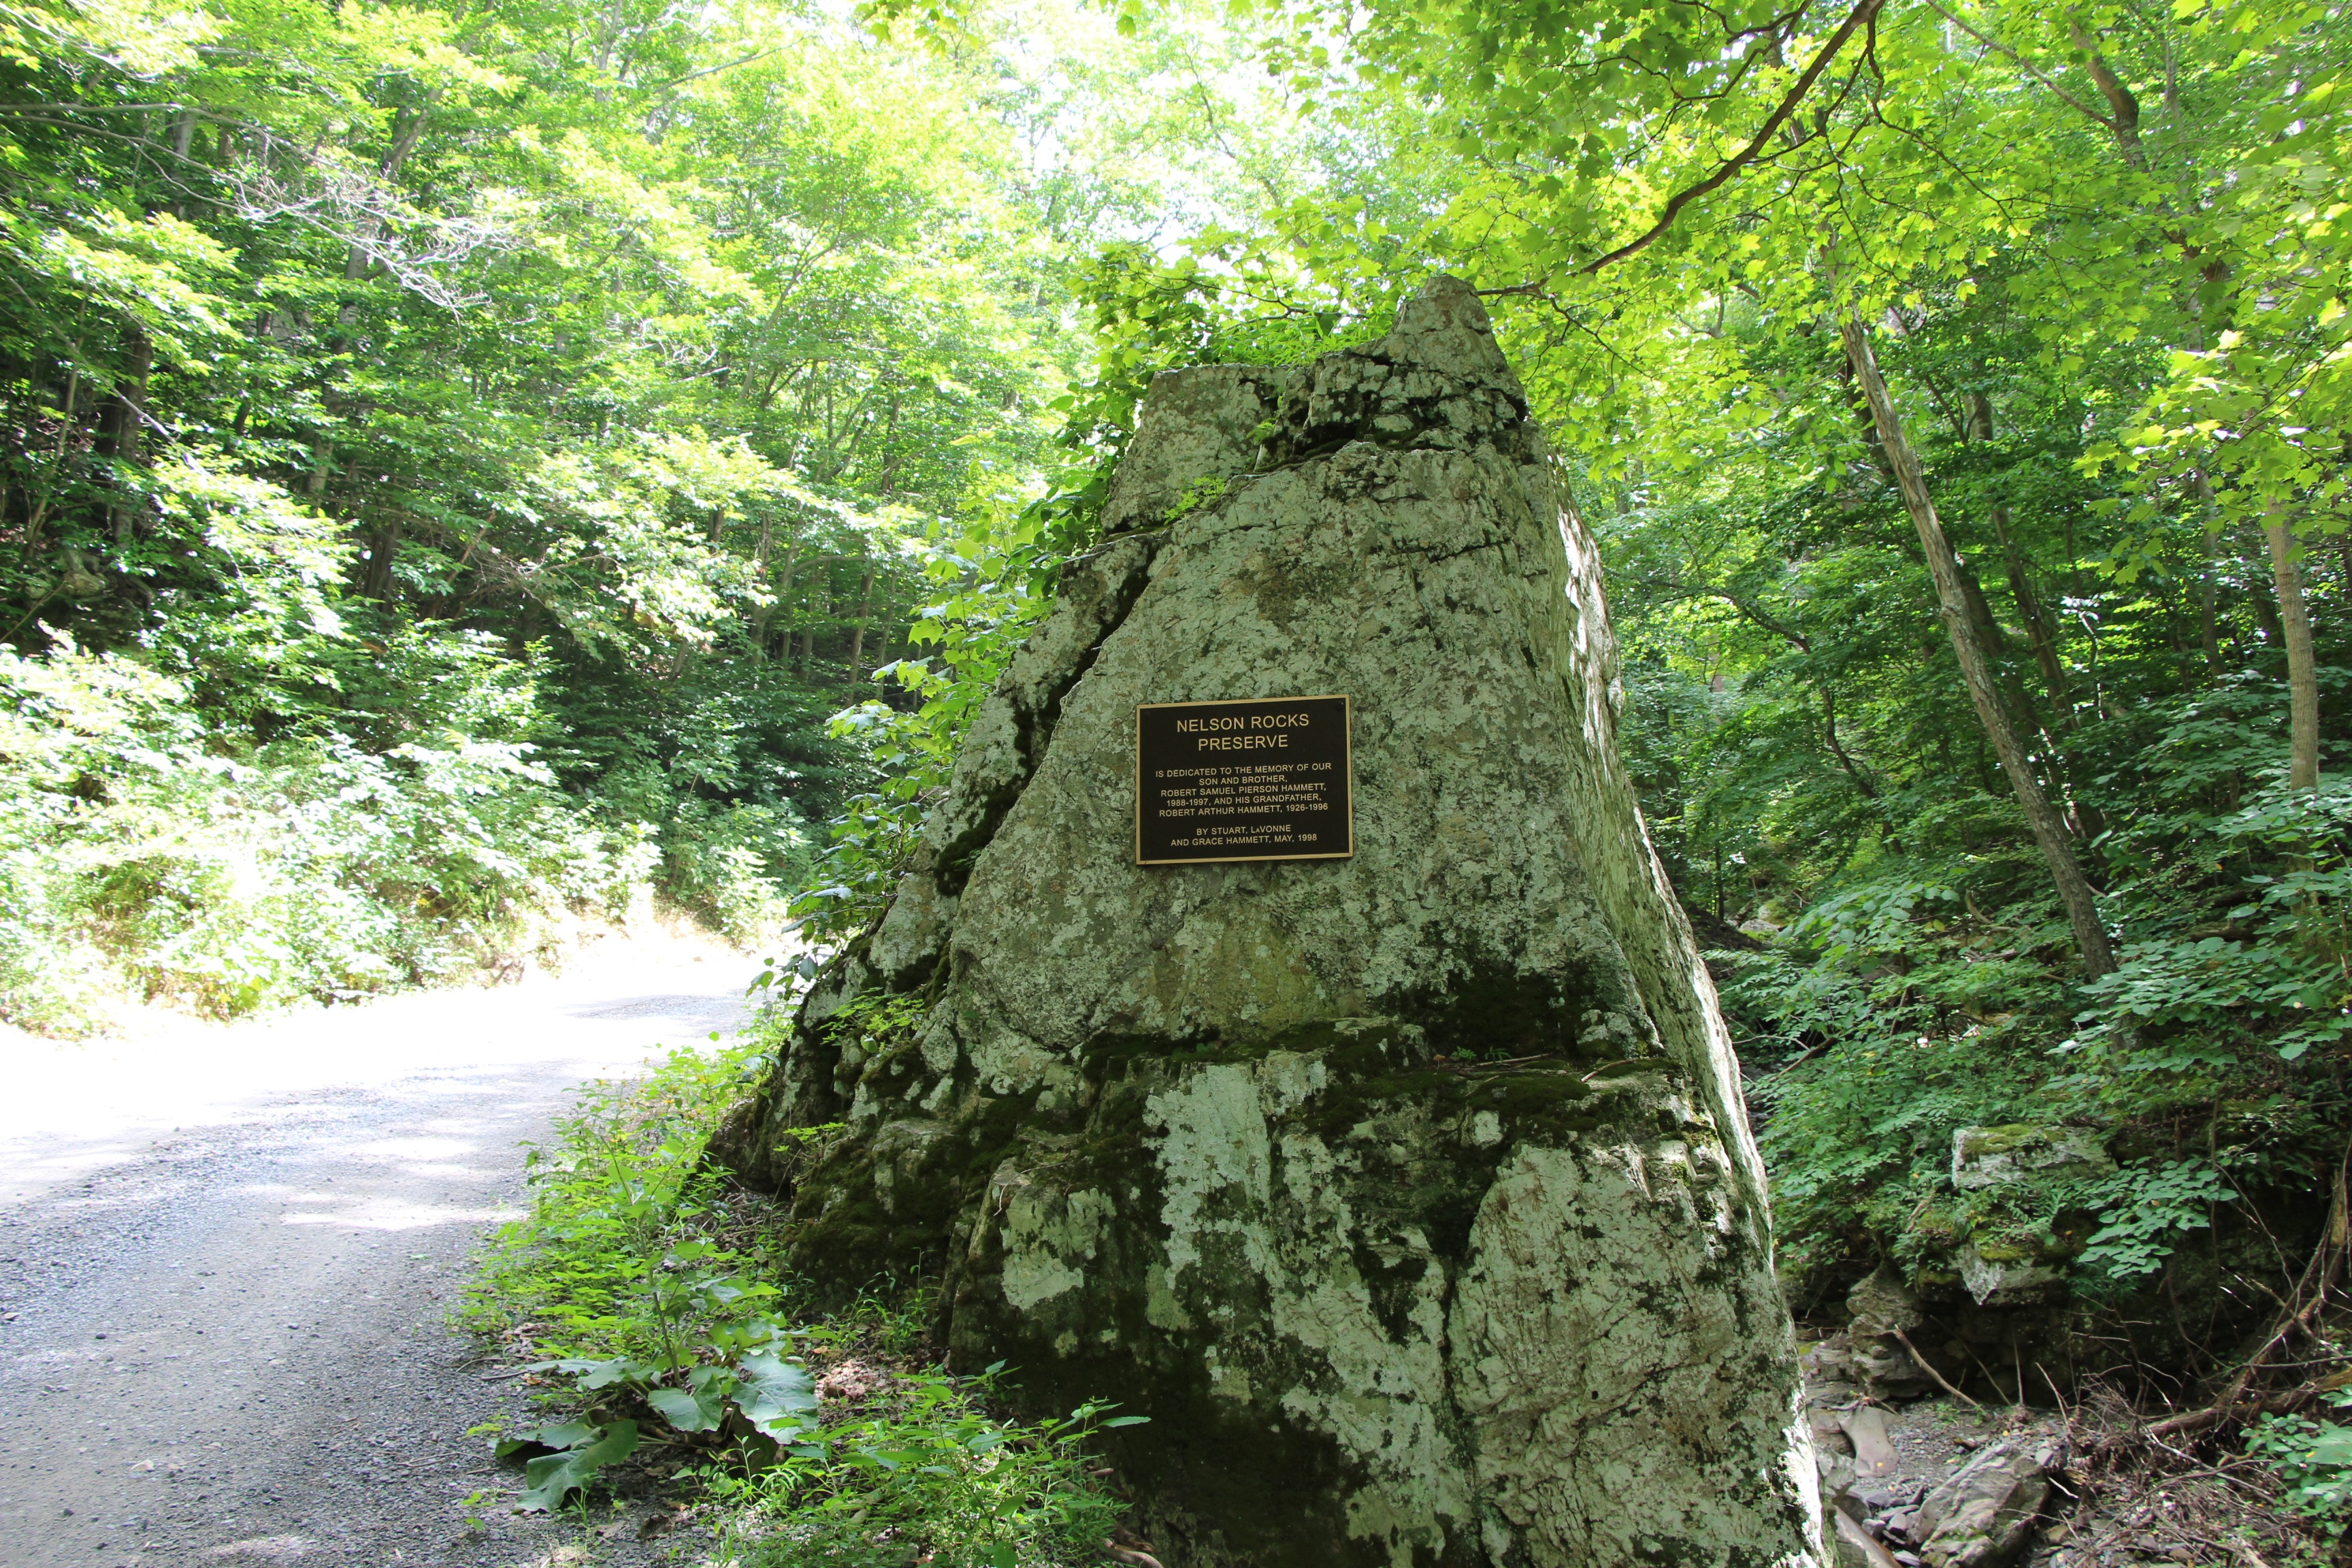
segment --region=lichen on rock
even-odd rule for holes
[[[790,1188],[796,1265],[818,1283],[853,1290],[881,1272],[941,1279],[940,1334],[959,1363],[1011,1362],[1038,1407],[1107,1397],[1150,1422],[1112,1436],[1121,1479],[1171,1564],[1790,1564],[1820,1561],[1820,1522],[1788,1321],[1770,1272],[1763,1183],[1711,987],[1652,852],[1615,749],[1616,670],[1592,542],[1560,507],[1544,444],[1474,294],[1441,278],[1405,306],[1387,340],[1295,368],[1213,367],[1159,377],[1106,508],[1107,543],[1070,565],[1056,609],[984,704],[891,910],[818,977],[761,1099],[730,1123],[720,1156],[749,1179]],[[1355,855],[1347,860],[1137,867],[1131,851],[1137,704],[1333,692],[1353,697]],[[904,1038],[860,1037],[853,1002],[876,994],[926,997],[922,1024]],[[845,1122],[814,1158],[782,1159],[791,1128]]]

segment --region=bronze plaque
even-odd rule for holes
[[[1137,713],[1136,860],[1142,865],[1346,858],[1352,854],[1350,706],[1345,695],[1139,705]]]

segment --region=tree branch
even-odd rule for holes
[[[1655,223],[1642,235],[1576,269],[1572,276],[1588,276],[1641,251],[1667,232],[1682,210],[1691,202],[1722,185],[1756,160],[1802,101],[1826,68],[1853,35],[1871,22],[1885,0],[1861,0],[1790,88],[1748,143],[1707,178],[1670,196]]]
[[[2017,51],[1969,25],[1937,0],[1926,0],[1928,7],[1946,21],[1986,47],[2010,60],[2034,80],[2046,88],[2066,104],[2095,122],[2120,136],[2116,122],[2075,97]]]

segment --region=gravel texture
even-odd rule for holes
[[[521,1203],[522,1152],[585,1079],[631,1071],[655,1047],[698,1041],[740,1022],[748,959],[658,937],[604,942],[565,973],[496,992],[440,993],[228,1028],[179,1028],[131,1043],[67,1048],[17,1036],[0,1041],[11,1091],[0,1111],[0,1163],[11,1184],[0,1208],[0,1560],[12,1567],[216,1563],[541,1565],[696,1561],[707,1539],[688,1529],[639,1540],[645,1509],[554,1521],[515,1513],[519,1473],[494,1464],[469,1427],[525,1409],[509,1371],[486,1363],[446,1317],[481,1239]]]

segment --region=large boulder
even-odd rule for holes
[[[975,719],[944,800],[886,919],[819,975],[761,1098],[730,1123],[719,1157],[790,1195],[795,1265],[821,1288],[940,1279],[939,1335],[960,1364],[1010,1361],[1032,1407],[1062,1412],[1092,1396],[1150,1419],[1108,1437],[1142,1525],[1171,1565],[1805,1564],[1823,1560],[1789,1321],[1771,1273],[1764,1185],[1712,989],[1646,837],[1615,748],[1619,686],[1592,542],[1563,511],[1545,447],[1475,296],[1441,279],[1405,306],[1387,340],[1296,368],[1204,368],[1160,377],[1108,503],[1108,540],[1066,571],[1061,601]],[[1354,855],[1347,859],[1139,867],[1133,831],[1138,703],[1332,693],[1353,698]]]

